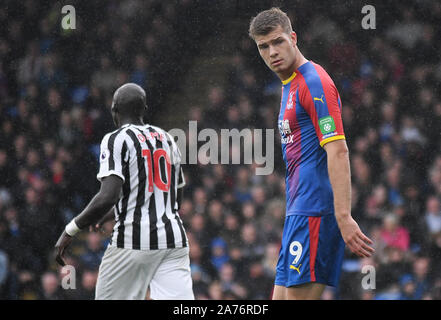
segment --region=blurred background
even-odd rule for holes
[[[73,243],[67,259],[76,269],[76,290],[61,290],[62,271],[54,262],[52,249],[65,224],[81,211],[100,187],[97,179],[99,144],[103,136],[114,129],[109,110],[113,91],[124,82],[134,82],[145,88],[150,109],[149,122],[167,129],[180,128],[188,130],[188,120],[198,121],[198,129],[276,128],[280,102],[280,81],[263,63],[252,40],[248,38],[248,21],[261,10],[276,6],[288,12],[298,36],[298,45],[306,58],[322,65],[332,77],[341,95],[343,123],[350,151],[352,172],[352,213],[364,232],[375,241],[376,255],[368,259],[359,259],[347,250],[339,287],[325,289],[322,299],[441,299],[441,45],[441,4],[438,0],[388,2],[372,1],[376,11],[376,30],[364,30],[361,26],[363,3],[358,1],[297,1],[145,0],[72,1],[2,0],[0,11],[0,179],[0,299],[93,299],[98,267],[107,244],[112,225],[106,225],[104,233],[82,232]],[[184,165],[187,184],[180,214],[188,233],[195,295],[197,299],[270,299],[283,226],[285,205],[284,168],[279,137],[276,132],[275,171],[269,176],[255,176],[255,165]],[[76,8],[76,30],[63,30],[61,9],[67,3]],[[376,290],[364,290],[361,285],[365,265],[375,266]]]

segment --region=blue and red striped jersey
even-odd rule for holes
[[[334,213],[333,195],[328,173],[326,152],[322,147],[328,142],[345,138],[341,116],[341,100],[336,86],[325,70],[319,64],[309,61],[297,69],[289,79],[283,81],[281,105],[278,123],[281,139],[283,156],[286,166],[286,215],[321,216]]]

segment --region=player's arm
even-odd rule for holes
[[[123,172],[123,166],[128,162],[128,152],[122,152],[128,149],[123,135],[119,136],[120,130],[105,135],[101,143],[100,150],[100,162],[99,171],[96,178],[102,183],[99,192],[93,198],[84,210],[68,224],[55,245],[57,251],[56,260],[59,264],[64,265],[63,256],[65,250],[71,242],[74,235],[81,230],[96,223],[102,219],[117,202],[125,179]]]
[[[325,150],[327,154],[328,173],[332,188],[334,199],[334,206],[335,214],[340,231],[345,242],[352,252],[362,257],[370,256],[374,250],[368,245],[373,242],[362,233],[358,225],[351,215],[351,180],[350,175],[349,152],[346,144],[341,115],[341,101],[337,90],[332,80],[325,74],[323,70],[316,69],[319,76],[309,79],[307,85],[299,88],[299,95],[301,102],[312,121],[320,144]]]
[[[328,173],[332,187],[334,199],[334,207],[336,219],[343,238],[351,251],[361,257],[368,257],[374,252],[373,248],[368,245],[373,243],[368,237],[363,234],[358,225],[351,215],[351,180],[349,156],[349,152],[346,143],[345,139],[341,139],[325,143],[324,148],[327,154]]]
[[[123,182],[121,178],[115,175],[111,175],[102,179],[100,190],[94,197],[83,211],[68,224],[55,245],[57,251],[56,260],[60,265],[64,266],[65,264],[63,258],[64,252],[71,242],[75,234],[102,219],[117,202],[119,197]]]
[[[115,175],[111,175],[102,179],[101,186],[100,190],[90,202],[88,205],[74,220],[77,225],[79,229],[83,229],[99,221],[105,217],[118,201],[123,182],[121,178]]]

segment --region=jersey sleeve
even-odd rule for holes
[[[180,170],[178,178],[178,183],[177,188],[181,188],[185,186],[186,185],[185,178],[182,167],[181,165]]]
[[[125,179],[123,172],[123,162],[127,156],[127,145],[123,138],[123,134],[119,132],[106,134],[101,143],[100,148],[99,171],[96,178],[100,181],[105,177],[112,175],[115,175],[121,178],[124,183]]]
[[[314,126],[321,148],[327,143],[336,140],[345,139],[341,114],[341,100],[337,89],[334,83],[324,70],[319,69],[316,76],[305,79],[305,85],[299,88],[299,96],[301,105],[303,106],[310,117]]]
[[[178,179],[177,188],[181,188],[185,186],[186,182],[185,181],[185,177],[183,172],[181,160],[182,160],[182,156],[179,147],[173,137],[167,132],[165,132],[170,148],[171,156],[171,161],[172,165],[177,166],[178,166],[179,170],[178,175]]]

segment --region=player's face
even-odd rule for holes
[[[297,38],[295,32],[288,34],[284,32],[281,26],[279,26],[266,35],[256,36],[255,40],[260,54],[268,67],[283,79],[285,79],[291,76],[292,72],[294,72],[293,68],[296,56],[296,50]]]

